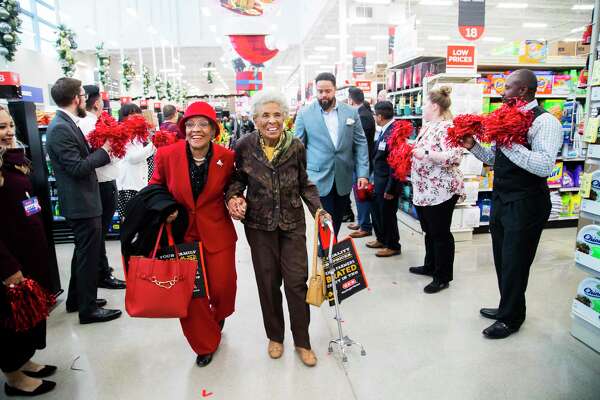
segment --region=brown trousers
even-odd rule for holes
[[[279,229],[272,231],[264,231],[245,227],[246,236],[251,249],[252,258],[259,294],[264,324],[267,336],[271,340],[282,343],[284,339],[284,320],[282,302],[281,286],[283,281],[295,346],[311,349],[308,330],[310,321],[310,313],[309,306],[306,302],[308,271],[308,263],[306,245],[305,227],[303,226],[293,231],[283,231]]]

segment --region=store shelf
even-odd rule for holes
[[[572,162],[580,162],[585,161],[585,158],[569,158],[557,157],[556,159],[557,161]]]
[[[481,77],[481,75],[476,73],[469,74],[449,73],[446,72],[429,77],[425,78],[428,83],[433,82],[444,79],[449,79],[457,81],[463,81],[467,82],[474,79]]]
[[[580,95],[582,94],[574,95],[553,95],[549,94],[551,95],[536,95],[536,99],[574,99],[572,98],[581,99],[585,99],[587,95]],[[499,95],[484,94],[483,97],[486,98],[497,99],[501,99],[502,97],[503,96]]]
[[[579,192],[580,190],[580,188],[578,187],[568,188],[564,188],[562,187],[558,189],[560,190],[558,191],[563,192]]]
[[[394,116],[394,119],[397,120],[416,120],[421,119],[424,117],[420,116]]]
[[[445,57],[433,56],[416,56],[418,57],[413,57],[404,60],[392,66],[388,69],[392,70],[397,70],[423,62],[436,63],[445,62]]]
[[[480,221],[479,224],[480,227],[487,226],[491,225],[490,224],[490,221]]]
[[[576,264],[580,267],[585,267],[584,270],[592,275],[600,276],[600,259],[594,257],[584,253],[577,250],[575,252],[575,260]]]
[[[600,203],[597,202],[592,200],[587,199],[583,199],[581,205],[581,211],[592,214],[598,216],[600,216]]]
[[[600,330],[600,313],[597,312],[579,301],[574,299],[572,306],[572,314],[582,319],[595,327]]]
[[[532,64],[519,64],[515,57],[492,57],[478,60],[478,71],[495,72],[500,72],[515,69],[546,70],[558,70],[584,68],[586,65],[586,58],[579,57],[561,57],[547,57],[546,63]]]
[[[53,220],[56,221],[66,221],[66,219],[65,218],[61,216],[55,216],[57,215],[53,216]]]
[[[492,192],[493,190],[493,188],[481,188],[477,191],[482,192]]]
[[[548,188],[551,189],[557,189],[561,188],[561,185],[559,184],[556,184],[552,185],[548,185]]]
[[[598,144],[590,144],[588,147],[587,156],[593,158],[599,158],[600,160],[600,145]]]
[[[577,220],[580,218],[577,216],[566,216],[568,217],[563,217],[553,218],[548,220],[549,222],[556,221],[566,221]]]
[[[421,87],[414,87],[416,88],[405,89],[398,91],[388,93],[388,95],[393,96],[399,95],[408,94],[419,92],[423,90],[423,88]]]
[[[50,200],[54,201],[58,200],[58,197],[56,196],[50,196]]]
[[[407,213],[402,210],[398,210],[400,211],[397,215],[397,219],[405,225],[407,226],[416,232],[420,234],[424,233],[423,232],[421,228],[419,220],[415,218],[411,215]]]
[[[55,182],[56,180],[53,176],[49,176],[48,179],[49,182]]]

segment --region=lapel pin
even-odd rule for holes
[[[216,164],[220,167],[224,166],[223,165],[223,162],[219,159]]]

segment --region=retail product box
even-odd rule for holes
[[[549,56],[576,56],[576,51],[577,43],[573,42],[559,41],[550,44],[548,52]]]
[[[464,183],[465,193],[466,197],[465,198],[464,203],[474,204],[476,203],[478,199],[479,187],[479,180],[465,180]]]
[[[548,178],[547,181],[549,186],[560,186],[561,184],[563,173],[563,167],[564,165],[562,161],[557,161],[553,169],[551,174]]]
[[[533,40],[524,40],[521,44],[519,51],[519,58],[518,56],[519,63],[526,64],[535,64],[542,63],[546,62],[548,51],[547,41]]]
[[[457,230],[462,229],[463,208],[455,208],[453,212],[451,224],[451,230]]]
[[[477,83],[482,85],[483,87],[483,94],[486,95],[490,95],[492,92],[492,81],[491,76],[485,76],[483,77],[477,78]]]
[[[413,86],[416,87],[421,87],[423,83],[423,80],[427,75],[429,71],[430,67],[430,63],[422,62],[423,63],[419,63],[413,67]]]
[[[462,157],[461,163],[459,167],[465,177],[472,176],[478,176],[482,174],[483,163],[470,153],[469,153]]]
[[[593,216],[586,214],[582,214],[579,219],[578,230],[576,238],[575,261],[580,264],[595,271],[600,272],[600,216]]]
[[[412,87],[412,81],[413,67],[411,66],[404,69],[404,89],[407,89]]]
[[[392,92],[396,91],[396,75],[395,71],[389,71],[388,75],[386,88],[388,92]]]
[[[536,93],[538,95],[548,95],[552,94],[553,86],[553,77],[552,72],[541,72],[535,72],[536,76],[538,85]]]
[[[556,74],[558,75],[553,75],[552,94],[557,95],[567,95],[571,93],[572,89],[572,80],[570,75],[566,74]]]
[[[395,71],[395,79],[396,81],[395,86],[395,90],[397,90],[398,91],[403,89],[404,87],[404,70],[402,69]]]
[[[504,92],[504,88],[506,80],[506,76],[503,74],[495,74],[491,76],[492,87],[491,85],[491,94],[494,95],[502,95]]]
[[[577,42],[576,44],[575,55],[579,57],[586,57],[589,55],[590,51],[590,45],[588,44],[584,44],[581,42]]]
[[[480,208],[476,206],[464,208],[462,214],[462,219],[461,228],[465,229],[478,227],[480,224]]]

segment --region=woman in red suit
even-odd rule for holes
[[[179,124],[180,131],[186,133],[186,140],[159,149],[155,157],[155,169],[149,184],[157,184],[165,186],[178,202],[186,207],[189,215],[189,224],[185,237],[185,242],[199,241],[203,244],[210,298],[195,298],[191,301],[187,318],[181,319],[183,331],[190,345],[198,356],[196,362],[201,367],[208,365],[219,345],[225,318],[234,312],[236,289],[235,246],[237,238],[233,224],[225,205],[224,194],[227,189],[234,166],[234,152],[211,142],[219,130],[215,110],[206,102],[195,102],[189,106]],[[168,221],[177,217],[175,213]]]

